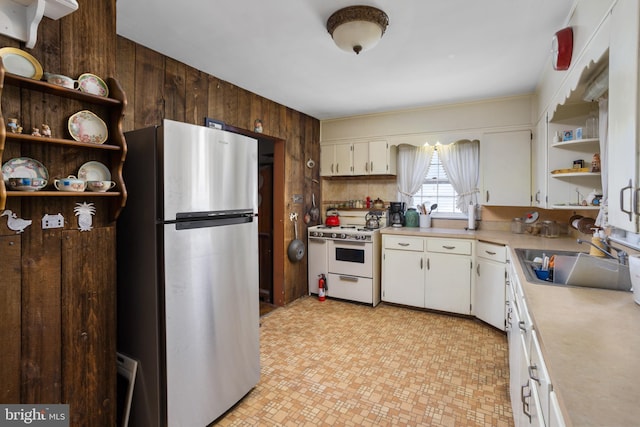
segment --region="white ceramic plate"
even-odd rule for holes
[[[39,178],[49,181],[49,175],[47,169],[39,161],[26,157],[12,158],[2,166],[3,179],[7,185],[9,178]]]
[[[97,161],[91,161],[82,165],[79,169],[78,174],[78,178],[87,181],[107,181],[111,180],[111,175],[109,169],[103,164]]]
[[[88,110],[83,110],[74,114],[69,118],[68,125],[69,132],[73,139],[80,142],[102,144],[108,139],[108,130],[105,122],[92,112]]]
[[[41,64],[32,56],[28,53],[19,49],[10,47],[5,47],[0,49],[0,56],[2,59],[5,69],[10,73],[29,78],[40,80],[43,74],[43,70]]]
[[[83,92],[106,97],[109,93],[108,87],[106,83],[99,77],[90,73],[86,73],[79,76],[77,80],[78,82],[78,89]]]

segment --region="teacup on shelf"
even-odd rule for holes
[[[70,89],[77,89],[79,86],[79,82],[65,75],[48,73],[44,72],[44,76],[47,82],[53,84],[64,87]]]
[[[9,190],[22,191],[35,191],[39,190],[43,188],[47,185],[47,180],[42,178],[37,178],[25,177],[21,178],[15,177],[11,177],[13,178],[8,178]]]
[[[95,181],[87,181],[87,187],[89,191],[96,192],[105,192],[115,187],[116,183],[112,181],[104,180],[101,181],[99,180]]]

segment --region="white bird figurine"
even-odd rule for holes
[[[4,210],[0,216],[8,216],[7,223],[8,228],[14,231],[18,234],[24,232],[25,228],[32,224],[32,220],[27,220],[17,217],[17,215],[10,210]]]

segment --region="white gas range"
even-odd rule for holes
[[[309,294],[318,294],[318,281],[320,274],[324,274],[327,280],[326,296],[370,304],[374,306],[380,302],[380,234],[378,229],[368,229],[360,225],[345,225],[334,227],[329,227],[325,225],[319,225],[308,228],[308,276]]]

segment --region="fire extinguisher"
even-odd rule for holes
[[[326,278],[324,274],[321,274],[317,277],[319,277],[318,286],[318,297],[319,301],[325,301],[326,297],[325,293],[327,289],[327,283]]]

